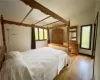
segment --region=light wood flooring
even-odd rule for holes
[[[60,73],[54,80],[92,80],[92,76],[93,66],[93,61],[90,57],[81,55],[73,56],[75,55],[71,56],[71,65],[68,67],[64,67]]]

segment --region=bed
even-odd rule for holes
[[[64,52],[60,50],[55,49],[47,47],[42,48],[33,50],[31,50],[24,52],[15,52],[8,54],[7,51],[8,48],[6,43],[5,26],[4,26],[5,24],[16,25],[22,27],[22,26],[26,27],[37,28],[47,29],[48,31],[48,43],[50,42],[49,31],[51,29],[59,27],[70,27],[70,21],[71,20],[67,21],[50,10],[40,4],[34,0],[19,0],[21,1],[25,4],[32,8],[27,14],[24,19],[20,22],[13,21],[4,19],[2,15],[1,16],[0,20],[1,24],[2,32],[2,40],[4,49],[1,49],[0,54],[0,68],[2,67],[1,71],[0,72],[0,80],[53,80],[55,76],[59,74],[63,67],[70,63],[70,60],[66,52]],[[40,20],[33,24],[27,24],[22,22],[27,18],[27,17],[33,9],[37,9],[44,13],[44,14],[48,15],[47,17],[41,20]],[[48,19],[49,18],[53,18],[58,20],[56,22],[48,23],[50,24],[45,24],[46,26],[36,25],[38,23],[43,21],[44,20]],[[35,48],[35,31],[33,30],[34,32],[32,32],[33,34],[34,39],[31,45],[31,49],[33,49]],[[55,26],[56,25],[49,27],[45,27],[47,26],[55,23],[58,22],[62,22],[62,24]],[[9,55],[9,57],[6,56]],[[34,45],[34,48],[33,47]]]
[[[20,59],[13,59],[5,60],[5,61],[2,68],[0,73],[1,77],[1,79],[0,80],[10,80],[8,79],[13,80],[53,80],[56,76],[57,75],[58,75],[65,65],[66,66],[68,64],[70,64],[70,59],[66,52],[59,50],[48,47],[44,47],[42,48],[36,49],[23,52],[20,52],[22,57],[21,61]]]

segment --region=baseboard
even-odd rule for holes
[[[95,58],[91,55],[86,54],[82,53],[79,53],[79,54],[91,57],[91,58]]]

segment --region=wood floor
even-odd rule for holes
[[[68,67],[64,67],[64,68],[60,73],[54,80],[92,80],[92,76],[93,64],[93,60],[89,57],[81,55],[77,55],[79,56],[72,56],[71,58],[72,62],[70,66]]]

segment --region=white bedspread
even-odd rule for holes
[[[70,60],[67,54],[67,53],[64,52],[60,50],[52,49],[54,48],[44,47],[45,48],[41,48],[37,49],[24,52],[21,53],[23,58],[23,60],[25,64],[23,67],[23,65],[19,67],[16,68],[20,68],[21,69],[18,69],[19,70],[19,74],[21,74],[22,75],[23,73],[23,77],[26,76],[24,77],[26,78],[22,79],[15,77],[18,79],[0,79],[1,80],[32,80],[30,79],[35,80],[53,80],[54,78],[61,70],[65,65],[70,63]],[[17,75],[13,72],[13,74],[9,72],[9,75]],[[15,68],[12,68],[12,71],[14,71],[18,70]],[[2,78],[3,76],[5,77],[7,77],[3,75],[2,74]],[[17,62],[16,60],[16,64],[18,64]],[[9,67],[8,64],[7,66]],[[13,66],[15,67],[17,66]],[[7,73],[5,74],[7,75]],[[20,77],[19,75],[18,77]],[[22,71],[23,70],[25,71]]]
[[[29,71],[25,64],[22,60],[18,59],[8,59],[10,60],[6,60],[3,64],[3,66],[0,73],[0,80],[33,80]]]
[[[53,79],[62,69],[65,65],[70,63],[70,60],[68,55],[66,54],[68,53],[63,52],[63,51],[47,47],[43,47],[45,48],[41,48],[37,49],[24,52],[23,53],[23,58],[26,63],[27,64],[29,69],[31,73],[33,78],[35,78],[32,80],[53,80]]]

